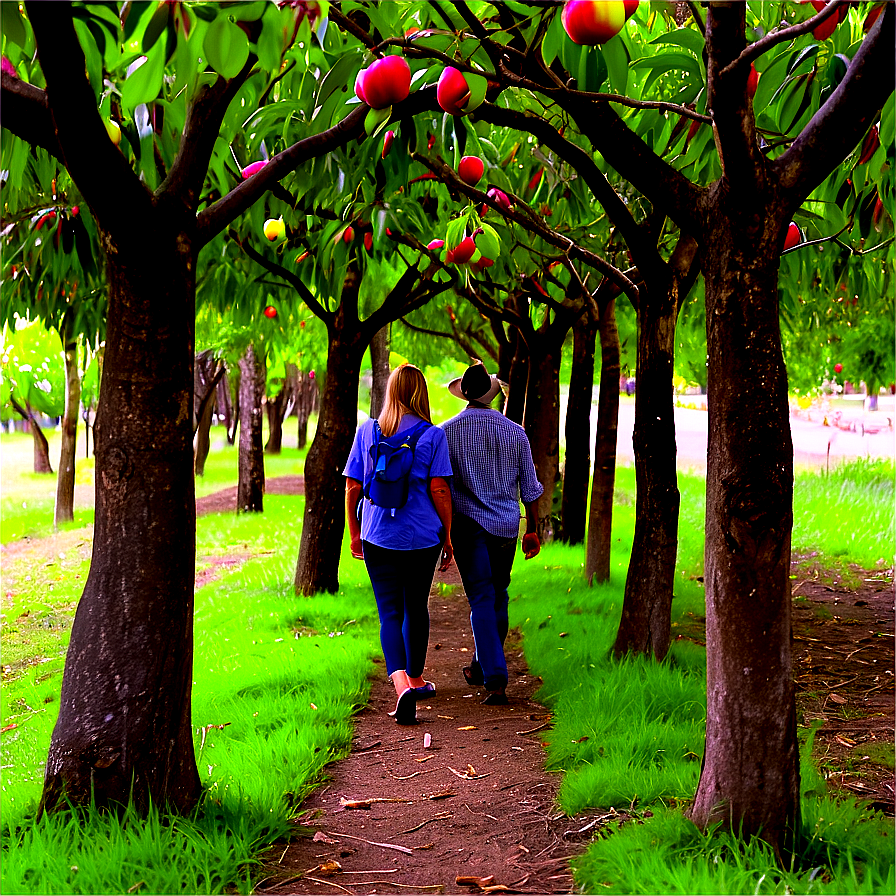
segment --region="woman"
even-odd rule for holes
[[[358,429],[346,467],[346,509],[353,556],[366,562],[379,612],[381,642],[388,673],[398,697],[394,717],[398,724],[416,723],[416,700],[425,698],[436,691],[433,684],[422,679],[429,637],[428,599],[436,564],[441,556],[440,570],[447,569],[453,555],[450,534],[452,509],[448,479],[452,471],[445,434],[432,424],[426,380],[419,369],[406,363],[393,371],[388,381],[383,410],[378,420],[368,420]],[[372,474],[371,448],[378,439],[418,430],[408,480],[407,501],[396,509],[383,508],[362,496]]]

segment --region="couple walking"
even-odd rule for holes
[[[383,409],[378,420],[368,420],[358,429],[345,470],[347,514],[353,557],[365,560],[378,608],[382,649],[398,701],[393,716],[400,725],[416,722],[416,701],[433,695],[435,686],[423,678],[429,635],[428,599],[436,564],[443,571],[455,560],[469,601],[475,648],[473,662],[461,671],[468,684],[486,688],[485,705],[506,704],[507,668],[503,647],[508,630],[508,586],[519,530],[519,500],[525,504],[527,525],[521,546],[527,560],[540,552],[535,503],[544,490],[536,477],[530,446],[523,429],[489,406],[501,392],[500,382],[477,363],[447,386],[452,395],[467,401],[465,410],[439,427],[432,425],[426,380],[420,370],[409,363],[394,369],[389,379]],[[406,443],[415,442],[406,503],[398,509],[381,508],[362,495],[370,474],[371,448],[380,436],[385,438],[407,432]]]

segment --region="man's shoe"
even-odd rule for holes
[[[485,699],[481,701],[482,705],[487,705],[491,706],[500,705],[507,705],[509,701],[506,695],[505,688],[502,687],[498,690],[488,691]]]
[[[469,666],[463,667],[462,672],[467,684],[474,687],[484,685],[484,680],[481,666],[477,663],[474,668],[472,664]]]

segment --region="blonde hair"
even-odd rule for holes
[[[387,385],[383,407],[378,420],[383,435],[387,437],[395,433],[403,416],[407,413],[412,413],[431,424],[431,415],[426,381],[421,371],[412,364],[403,364],[391,372]]]

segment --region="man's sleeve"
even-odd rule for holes
[[[542,494],[544,490],[542,484],[538,481],[531,452],[531,447],[527,437],[524,433],[521,437],[520,452],[520,494],[522,502],[526,504],[536,501]]]

